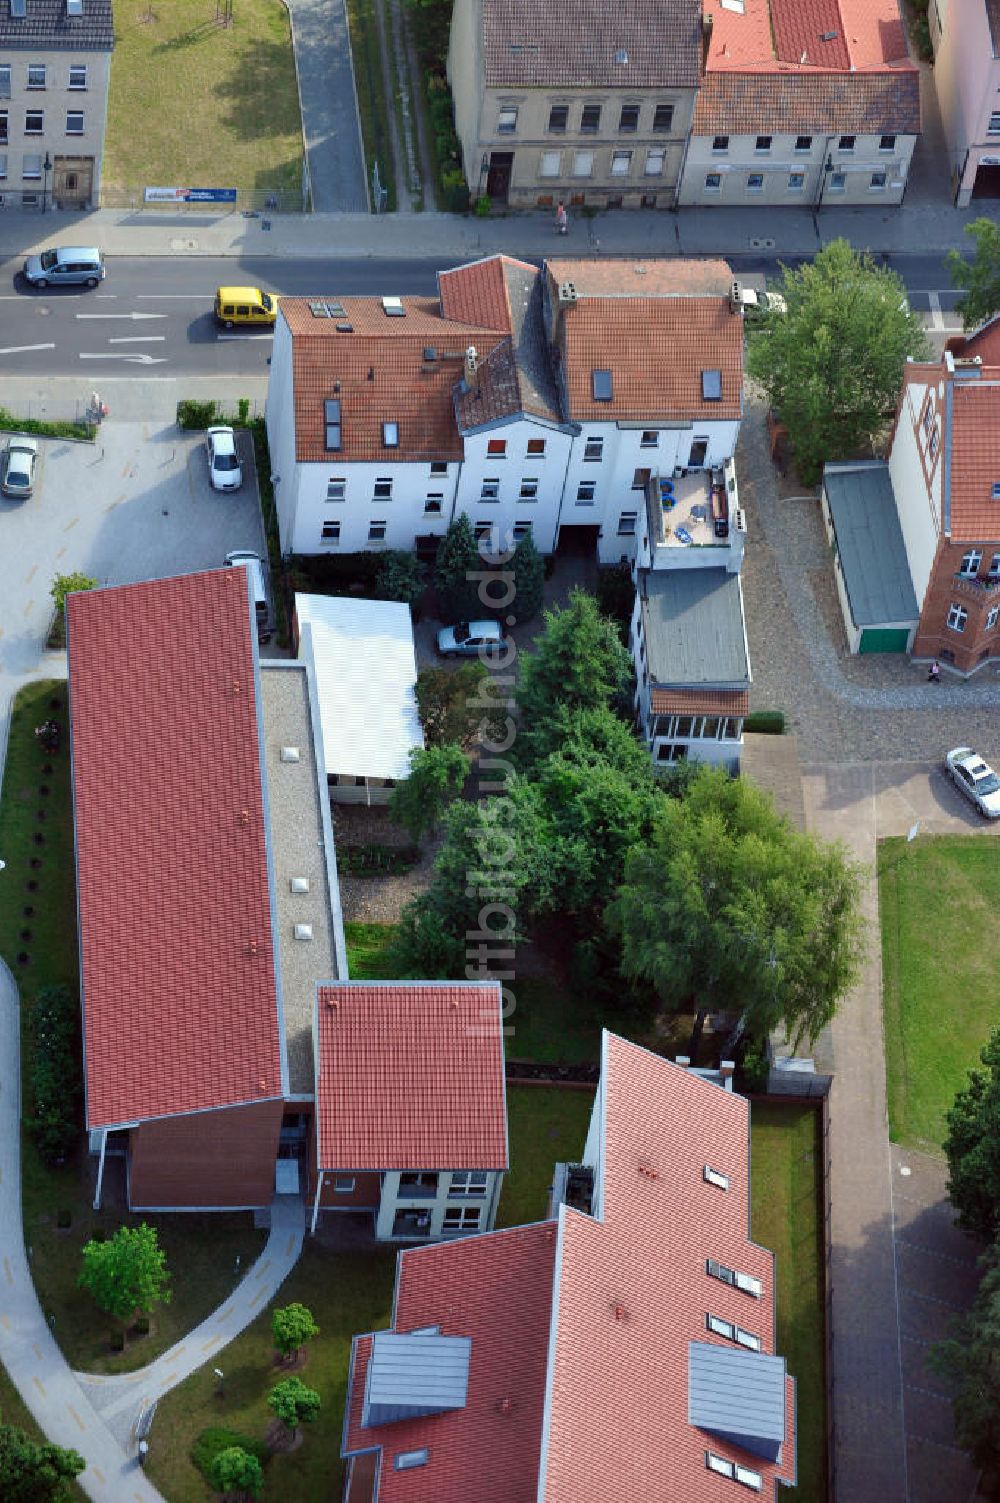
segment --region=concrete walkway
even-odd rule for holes
[[[0,959],[0,1359],[40,1428],[53,1443],[77,1450],[88,1463],[79,1480],[86,1495],[98,1503],[163,1503],[162,1496],[151,1484],[96,1411],[62,1355],[45,1320],[30,1277],[22,1230],[20,1187],[20,1094],[19,995],[9,968]]]
[[[369,200],[345,0],[285,0],[291,24],[304,142],[314,211],[323,214],[343,213],[367,215]]]
[[[156,1360],[144,1368],[125,1374],[109,1376],[79,1373],[73,1374],[110,1430],[124,1447],[134,1444],[139,1418],[162,1396],[207,1362],[215,1362],[225,1347],[261,1313],[295,1265],[300,1255],[305,1227],[305,1211],[301,1198],[279,1195],[272,1205],[270,1235],[259,1257],[225,1303]]]

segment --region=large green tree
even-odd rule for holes
[[[949,1167],[948,1193],[956,1212],[958,1226],[984,1241],[991,1241],[1000,1234],[1000,1030],[998,1026],[979,1054],[983,1067],[969,1071],[966,1086],[959,1090],[947,1115],[947,1136],[943,1144]]]
[[[545,630],[536,640],[534,651],[521,658],[517,698],[523,725],[529,731],[539,726],[561,705],[582,709],[607,706],[621,699],[632,675],[632,664],[614,623],[602,615],[594,597],[581,590],[574,590],[566,607],[544,612]]]
[[[824,462],[848,459],[859,446],[875,437],[892,417],[907,356],[921,357],[929,353],[926,338],[917,317],[908,308],[904,284],[893,271],[877,266],[869,254],[855,252],[846,240],[835,240],[819,252],[813,261],[795,269],[784,268],[781,291],[788,305],[786,314],[771,313],[748,334],[747,371],[761,384],[787,427],[801,477],[808,484],[818,481]]]
[[[263,1485],[263,1474],[260,1461],[237,1445],[221,1451],[215,1458],[211,1467],[212,1485],[220,1492],[255,1499],[260,1495]]]
[[[91,1240],[82,1249],[83,1267],[78,1279],[79,1286],[90,1291],[98,1306],[126,1324],[138,1314],[147,1313],[157,1304],[169,1301],[170,1295],[165,1255],[159,1246],[156,1230],[144,1222],[136,1227],[122,1226],[111,1239],[102,1242]]]
[[[965,226],[966,233],[975,240],[975,251],[971,261],[966,260],[957,250],[948,251],[946,263],[953,285],[963,290],[956,307],[966,329],[973,328],[1000,312],[1000,221],[981,216]]]
[[[453,743],[466,747],[483,736],[495,733],[502,740],[504,731],[505,712],[513,703],[506,683],[496,683],[498,676],[506,679],[507,675],[493,675],[482,662],[469,660],[454,668],[436,667],[422,669],[418,675],[415,693],[426,745],[437,746]]]
[[[479,575],[484,567],[471,523],[467,515],[462,512],[450,525],[439,547],[434,570],[434,581],[441,617],[447,622],[482,618],[486,612],[479,593]]]
[[[444,811],[461,790],[469,771],[470,760],[458,744],[412,748],[410,754],[410,770],[407,778],[396,786],[391,795],[389,809],[392,819],[405,828],[415,842],[438,823]]]
[[[84,1471],[86,1462],[78,1452],[47,1443],[36,1443],[17,1427],[0,1422],[0,1496],[4,1503],[67,1503],[75,1495],[71,1480]]]
[[[606,918],[622,942],[622,968],[626,976],[653,985],[664,1007],[739,1010],[751,1035],[759,1040],[782,1024],[794,1046],[818,1034],[857,975],[861,955],[860,874],[840,847],[794,831],[755,785],[706,767],[693,779],[684,797],[660,799],[650,841],[627,857],[623,885]]]
[[[272,1312],[272,1331],[275,1347],[286,1358],[296,1356],[304,1345],[320,1333],[320,1329],[309,1309],[299,1302],[293,1302],[289,1306],[277,1308]]]
[[[930,1348],[930,1366],[954,1386],[952,1398],[956,1439],[959,1445],[970,1452],[978,1466],[994,1477],[1000,1470],[1000,1251],[995,1244],[982,1259],[983,1276],[973,1308],[967,1316],[955,1323],[951,1338]]]
[[[321,1399],[319,1394],[296,1377],[289,1377],[275,1385],[268,1396],[268,1406],[290,1433],[292,1439],[296,1437],[300,1424],[313,1422],[320,1412]]]
[[[513,574],[514,597],[510,603],[510,612],[518,623],[523,623],[533,618],[541,607],[544,587],[544,561],[536,546],[530,530],[517,544],[513,552],[510,567]]]

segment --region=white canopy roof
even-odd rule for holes
[[[403,602],[298,594],[294,596],[300,636],[299,655],[305,657],[310,639],[317,683],[327,773],[399,780],[408,776],[410,748],[424,745],[415,696],[416,665],[410,607]]]

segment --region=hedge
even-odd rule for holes
[[[751,714],[744,719],[743,726],[744,731],[752,733],[782,735],[785,731],[785,718],[783,712],[775,710],[768,711],[758,711]]]

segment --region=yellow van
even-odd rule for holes
[[[277,297],[258,288],[238,286],[217,288],[214,307],[216,321],[228,330],[236,326],[256,326],[270,328],[275,324],[278,301]]]

